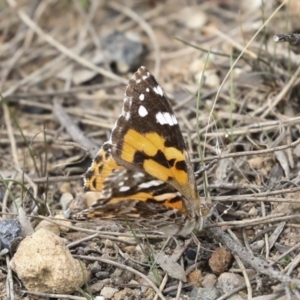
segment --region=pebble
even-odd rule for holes
[[[223,294],[231,292],[231,291],[240,286],[245,282],[243,277],[237,274],[226,272],[219,276],[217,284],[217,287],[221,292]]]
[[[118,292],[118,289],[110,287],[104,287],[101,291],[100,295],[104,297],[106,299],[112,299],[115,293]]]
[[[0,250],[5,249],[6,249],[10,250],[12,245],[16,238],[20,236],[21,234],[21,225],[17,220],[9,219],[1,222],[0,223]]]
[[[34,292],[49,293],[55,293],[66,294],[75,292],[80,287],[84,285],[89,276],[89,274],[82,262],[73,258],[69,250],[65,245],[64,241],[52,232],[44,228],[41,228],[30,236],[26,237],[20,244],[10,263],[11,268],[16,272],[19,278],[23,283],[27,290]]]
[[[209,265],[213,272],[213,273],[217,274],[221,274],[225,271],[228,270],[229,266],[230,265],[232,260],[232,256],[230,252],[226,249],[222,247],[220,247],[215,250],[209,260]]]

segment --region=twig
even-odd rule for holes
[[[18,158],[16,141],[13,132],[11,121],[10,114],[8,107],[7,108],[6,103],[2,102],[2,104],[4,115],[4,119],[6,127],[10,142],[11,151],[14,163],[17,168],[20,169],[19,159]]]
[[[81,175],[75,175],[71,176],[65,176],[47,177],[34,178],[33,177],[32,182],[39,184],[40,183],[46,183],[65,182],[71,181],[82,180],[83,176]]]
[[[103,236],[102,237],[103,239],[107,239],[111,236],[128,237],[133,237],[132,233],[113,232],[109,231],[102,231],[94,229],[81,228],[77,226],[73,226],[65,224],[63,226],[67,228],[71,229],[75,231],[79,231],[87,233],[95,234],[96,233]],[[32,216],[32,218],[43,219],[41,220],[46,220],[52,223],[57,224],[58,219],[60,221],[64,221],[69,222],[70,220],[54,218],[52,217],[47,217],[40,215],[36,216]],[[160,234],[147,234],[147,239],[164,239],[167,237]],[[135,232],[135,236],[141,238],[145,238],[145,234],[136,234]],[[126,243],[126,240],[124,240],[120,239],[121,242]],[[127,243],[131,244],[131,240]]]
[[[247,273],[245,268],[243,264],[238,255],[239,254],[234,254],[235,259],[241,270],[244,277],[247,289],[247,294],[248,300],[251,300],[252,298],[252,289],[248,274]]]
[[[272,198],[268,196],[272,196],[282,194],[299,192],[300,191],[300,187],[296,187],[296,188],[283,189],[272,191],[263,192],[258,194],[248,194],[229,196],[218,196],[211,198],[217,201],[253,201],[251,200],[258,201],[266,201],[267,199],[271,199],[271,201],[286,202],[295,201],[295,199],[288,199],[288,201],[285,201],[285,199]],[[266,199],[259,199],[262,197],[266,197]],[[299,200],[298,202],[295,203],[299,203]]]
[[[161,293],[164,289],[167,283],[168,279],[168,274],[166,273],[159,287],[159,290]],[[153,300],[157,300],[159,296],[159,295],[157,292],[156,294],[153,299]]]
[[[300,139],[297,139],[297,140],[289,144],[276,147],[269,148],[264,150],[250,151],[239,152],[227,154],[222,154],[219,156],[205,157],[207,158],[201,159],[196,159],[192,160],[193,163],[197,162],[201,162],[204,161],[204,162],[213,160],[217,159],[234,158],[240,157],[257,155],[270,153],[287,149],[294,147],[299,144],[300,144]]]
[[[53,113],[60,123],[65,129],[74,141],[81,145],[83,145],[87,148],[89,152],[93,157],[96,156],[99,147],[89,139],[85,137],[84,133],[80,130],[69,116],[70,115],[66,114],[63,108],[59,103],[57,99],[55,99],[53,105]]]
[[[7,280],[6,284],[7,288],[7,299],[14,300],[15,298],[14,294],[13,281],[12,271],[10,267],[10,260],[9,255],[5,255],[6,259],[7,272]]]
[[[13,182],[15,179],[17,175],[17,173],[16,173],[11,177],[12,181],[9,181],[7,188],[5,191],[4,198],[3,196],[2,203],[2,213],[6,213],[5,212],[7,208],[7,204],[10,193],[11,188],[13,184]],[[6,215],[5,214],[3,219],[6,219]],[[5,178],[4,179],[5,181]]]
[[[233,136],[239,135],[243,135],[247,134],[260,132],[263,130],[265,131],[270,130],[276,128],[277,130],[278,126],[290,126],[295,125],[300,123],[300,118],[298,115],[297,117],[281,120],[269,120],[265,122],[259,122],[255,120],[254,121],[256,122],[253,122],[253,118],[249,119],[250,124],[247,126],[239,128],[233,128],[227,129],[227,128],[215,131],[216,132],[208,132],[204,133],[205,129],[201,130],[201,134],[205,134],[205,136],[210,137],[223,137],[229,133]],[[243,115],[242,117],[245,121],[246,116]],[[219,115],[223,115],[221,111]]]
[[[290,33],[286,34],[277,34],[273,36],[274,43],[275,42],[287,42],[291,44],[292,45],[296,45],[300,43],[300,34],[296,33]]]
[[[292,86],[294,85],[296,81],[299,77],[300,71],[300,67],[299,65],[297,69],[292,76],[289,81],[275,98],[276,99],[272,99],[272,101],[268,101],[268,103],[262,107],[260,111],[264,113],[261,114],[261,117],[266,117],[273,109],[275,107],[283,100],[285,95],[290,91]]]
[[[232,228],[241,228],[251,226],[259,225],[277,222],[284,221],[290,221],[294,219],[298,219],[299,221],[300,217],[299,214],[286,216],[287,215],[278,214],[279,216],[274,215],[258,218],[251,220],[233,221],[219,222],[215,224],[208,225],[204,228],[211,228],[216,227],[229,226]]]
[[[300,247],[300,243],[299,243],[295,245],[289,249],[284,253],[282,254],[273,261],[272,260],[271,265],[274,265],[281,260],[290,253],[294,251]]]

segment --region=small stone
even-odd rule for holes
[[[253,206],[249,211],[248,213],[250,215],[248,216],[255,217],[258,215],[258,210]]]
[[[222,247],[221,248],[217,248],[213,253],[210,259],[209,260],[209,265],[212,270],[215,274],[220,274],[222,273],[229,268],[230,263],[231,265],[232,256],[230,252],[226,249]]]
[[[265,247],[265,241],[263,240],[258,240],[260,241],[256,241],[251,244],[250,247],[254,252],[258,252]]]
[[[90,289],[91,293],[95,294],[96,292],[98,295],[103,288],[105,283],[108,284],[108,282],[106,282],[103,280],[98,280],[98,281],[90,285]]]
[[[209,71],[205,72],[205,82],[204,82],[206,86],[211,88],[215,88],[219,86],[220,86],[220,77],[216,74],[216,70],[207,70]]]
[[[107,59],[114,65],[119,73],[127,73],[128,71],[136,69],[140,65],[142,60],[146,53],[146,47],[141,42],[139,36],[133,33],[128,32],[125,34],[122,32],[114,31],[105,38],[102,42],[102,46],[106,55]]]
[[[253,157],[255,158],[250,158],[248,161],[248,162],[252,168],[257,169],[261,169],[263,168],[263,164],[265,160],[265,158],[263,157]]]
[[[115,292],[114,299],[115,300],[121,300],[126,299],[126,296],[129,300],[131,295],[132,297],[132,290],[128,288],[126,288],[122,290],[117,292],[116,294]]]
[[[191,283],[194,285],[192,286],[200,287],[201,285],[202,274],[201,270],[197,270],[197,269],[193,271],[187,276],[187,282]]]
[[[214,287],[215,283],[216,285],[217,279],[216,275],[212,274],[208,274],[206,275],[205,276],[202,281],[202,286],[205,288]]]
[[[18,216],[18,220],[21,225],[22,230],[21,233],[21,234],[23,237],[31,235],[34,233],[34,229],[32,225],[31,220],[27,213],[25,211],[23,207],[22,202],[20,198],[16,198],[15,201],[15,203],[18,208],[17,212]],[[14,204],[13,207],[15,206]]]
[[[71,191],[71,186],[69,182],[64,182],[60,185],[59,190],[59,192],[62,194],[66,193],[70,193]]]
[[[71,229],[69,227],[65,227],[68,226],[72,226],[72,222],[66,218],[64,214],[62,213],[58,213],[60,214],[55,215],[55,219],[58,219],[54,221],[56,222],[55,223],[59,226],[59,229],[63,232],[67,232]],[[65,224],[66,226],[64,226]]]
[[[10,220],[5,220],[1,222],[0,223],[0,250],[5,249],[6,249],[10,250],[13,243],[16,238],[20,236],[21,232],[21,225],[17,220],[9,219]]]
[[[124,252],[130,254],[132,254],[135,250],[136,247],[133,245],[128,246],[124,247]]]
[[[201,8],[196,6],[187,6],[182,9],[178,17],[180,22],[190,29],[199,29],[203,27],[206,24],[207,20],[207,16]]]
[[[37,231],[42,228],[43,228],[47,230],[52,232],[58,236],[60,235],[60,230],[58,225],[54,224],[54,223],[47,220],[43,220],[36,226],[35,231]]]
[[[26,237],[20,244],[15,254],[10,263],[11,268],[15,271],[22,282],[29,291],[47,293],[58,293],[65,294],[74,292],[88,280],[88,272],[82,262],[73,258],[68,248],[65,246],[64,241],[52,232],[43,228],[41,228],[31,236]]]
[[[217,288],[212,287],[210,288],[193,288],[190,294],[190,298],[188,299],[198,299],[213,300],[217,299],[220,295],[219,290],[218,292]]]
[[[243,277],[237,274],[227,272],[222,274],[221,274],[218,279],[217,286],[218,289],[222,291],[222,294],[225,294],[230,292],[236,288],[244,284],[245,282]]]
[[[104,287],[101,291],[100,295],[104,297],[106,299],[112,299],[115,293],[118,292],[118,289],[110,287]]]
[[[63,193],[60,198],[60,203],[62,207],[62,210],[65,211],[69,206],[69,205],[74,198],[72,194],[67,192],[65,193]]]

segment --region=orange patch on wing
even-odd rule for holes
[[[103,189],[103,185],[107,178],[111,175],[114,170],[119,169],[123,169],[123,167],[118,166],[110,154],[106,159],[107,153],[103,148],[101,148],[93,162],[91,166],[88,170],[86,174],[85,181],[85,186],[86,190],[93,191],[102,191]]]
[[[130,129],[125,135],[124,138],[122,151],[121,158],[125,161],[130,163],[134,163],[134,156],[137,151],[144,152],[147,156],[154,157],[157,153],[159,149],[165,156],[167,161],[174,159],[175,161],[174,165],[169,168],[162,165],[160,162],[150,158],[145,160],[143,163],[143,167],[146,172],[152,176],[166,182],[171,178],[178,182],[179,185],[186,185],[188,182],[188,175],[186,171],[182,170],[178,170],[175,166],[176,162],[185,161],[186,159],[186,153],[183,152],[173,147],[165,147],[165,139],[158,135],[160,134],[154,132],[145,134],[141,134],[134,130]]]
[[[164,206],[167,208],[171,209],[175,209],[179,211],[185,212],[185,207],[182,201],[182,200],[179,199],[175,201],[171,201],[176,195],[176,193],[167,193],[155,196],[153,194],[144,192],[138,192],[140,193],[133,194],[128,197],[115,197],[111,199],[106,203],[109,204],[113,204],[118,203],[125,200],[132,201],[140,201],[145,202],[150,200],[154,201],[159,202]]]

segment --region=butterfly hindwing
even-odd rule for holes
[[[108,182],[109,185],[110,180],[109,180],[113,173],[124,168],[118,165],[113,158],[111,154],[111,150],[112,146],[108,143],[105,143],[100,149],[93,162],[91,166],[85,174],[84,179],[84,183],[85,191],[103,191],[101,192],[107,191],[107,187],[104,185]]]
[[[171,186],[164,182],[153,178],[144,172],[138,172],[126,169],[117,165],[111,154],[111,144],[105,143],[101,148],[88,171],[86,172],[84,185],[86,191],[101,191],[101,196],[97,202],[93,204],[93,210],[104,206],[121,202],[125,200],[146,202],[155,201],[159,203],[163,206],[170,209],[175,209],[184,213],[185,211],[185,206],[182,201],[182,196]]]

